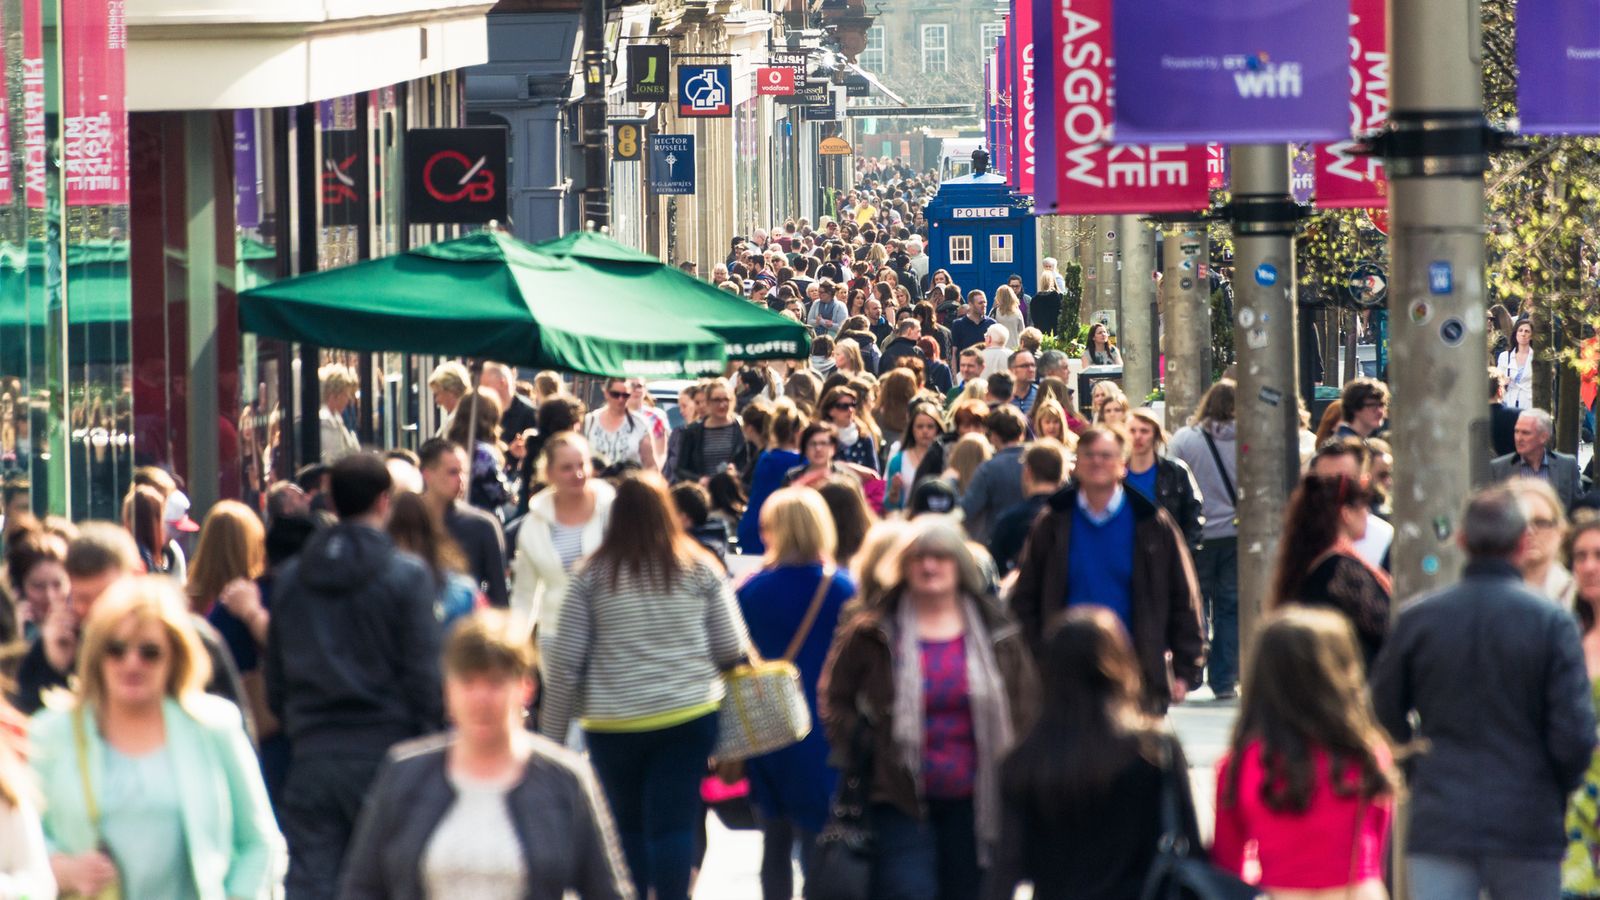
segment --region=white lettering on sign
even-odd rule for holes
[[[952,209],[952,218],[1003,218],[1009,215],[1009,207],[1001,206],[994,207],[979,207],[957,208]]]

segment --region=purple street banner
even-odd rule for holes
[[[991,59],[985,58],[982,62],[982,82],[984,94],[984,122],[985,148],[991,148],[994,144],[994,121],[995,117],[994,100],[994,86],[992,80],[992,74]]]
[[[993,171],[1010,181],[1010,117],[1009,50],[1007,36],[1002,35],[996,46],[997,104],[998,120],[997,139],[995,144],[996,156],[992,161]]]
[[[1600,51],[1600,5],[1590,0],[1520,0],[1517,10],[1519,132],[1526,134],[1600,135]]]
[[[1263,143],[1343,140],[1349,138],[1348,0],[1235,0],[1195,3],[1190,0],[1113,0],[1116,112],[1112,140],[1118,143],[1183,142]]]
[[[1206,149],[1202,144],[1117,145],[1110,143],[1110,127],[1121,101],[1119,88],[1113,91],[1114,58],[1111,0],[1058,0],[1032,3],[1036,41],[1036,157],[1042,161],[1035,183],[1035,210],[1038,215],[1182,212],[1202,209],[1208,205]]]
[[[1035,59],[1036,53],[1032,12],[1033,0],[1011,0],[1011,13],[1008,27],[1013,39],[1014,77],[1012,121],[1015,177],[1011,182],[1019,193],[1031,195],[1035,191],[1036,153],[1036,118],[1037,104]]]
[[[1291,158],[1291,195],[1295,202],[1302,204],[1310,203],[1317,190],[1316,154],[1311,144],[1298,144],[1290,146]]]

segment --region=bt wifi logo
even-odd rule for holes
[[[1302,64],[1295,62],[1272,63],[1264,52],[1253,56],[1228,56],[1223,59],[1224,69],[1232,72],[1235,85],[1239,96],[1246,99],[1283,99],[1301,97],[1303,92]]]

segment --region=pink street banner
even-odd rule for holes
[[[24,162],[25,204],[30,209],[45,209],[47,195],[45,85],[43,50],[43,27],[40,0],[23,0],[23,57],[22,62],[24,130]]]
[[[1058,0],[1034,3],[1034,30],[1042,38],[1036,55],[1037,113],[1036,154],[1045,162],[1035,183],[1035,210],[1041,214],[1102,214],[1179,212],[1204,209],[1208,204],[1207,150],[1204,144],[1159,143],[1147,145],[1110,144],[1113,115],[1112,0]]]
[[[1033,0],[1011,0],[1011,13],[1008,26],[1012,39],[1014,68],[1013,89],[1012,145],[1015,158],[1013,168],[1016,177],[1011,183],[1020,194],[1034,194],[1037,164],[1036,149],[1036,114],[1037,110],[1035,57],[1036,53],[1032,12]]]
[[[61,0],[61,27],[63,70],[63,193],[68,206],[126,205],[128,201],[128,138],[125,79],[126,27],[124,0]]]
[[[1014,183],[1012,178],[1010,141],[1012,136],[1011,124],[1010,76],[1011,68],[1007,36],[1003,34],[996,46],[997,110],[999,115],[994,157],[991,161],[995,173]]]
[[[1226,145],[1212,143],[1206,145],[1207,161],[1207,181],[1209,190],[1225,190],[1229,182],[1228,149]]]
[[[1377,130],[1387,121],[1389,106],[1389,63],[1384,0],[1351,0],[1349,56],[1349,108],[1351,135],[1360,135]],[[1387,183],[1380,158],[1374,155],[1360,156],[1355,154],[1356,143],[1353,139],[1327,144],[1318,144],[1316,148],[1316,205],[1320,208],[1360,208],[1385,206],[1387,202]]]

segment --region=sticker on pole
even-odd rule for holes
[[[1465,336],[1465,324],[1460,318],[1452,317],[1442,321],[1439,331],[1441,339],[1448,347],[1456,347],[1462,344]]]
[[[1433,261],[1428,268],[1429,289],[1432,294],[1439,295],[1445,295],[1453,292],[1453,273],[1452,264],[1448,261]]]
[[[1254,273],[1254,278],[1257,284],[1264,287],[1270,287],[1276,284],[1278,279],[1278,271],[1276,267],[1269,263],[1262,263],[1255,268]]]

